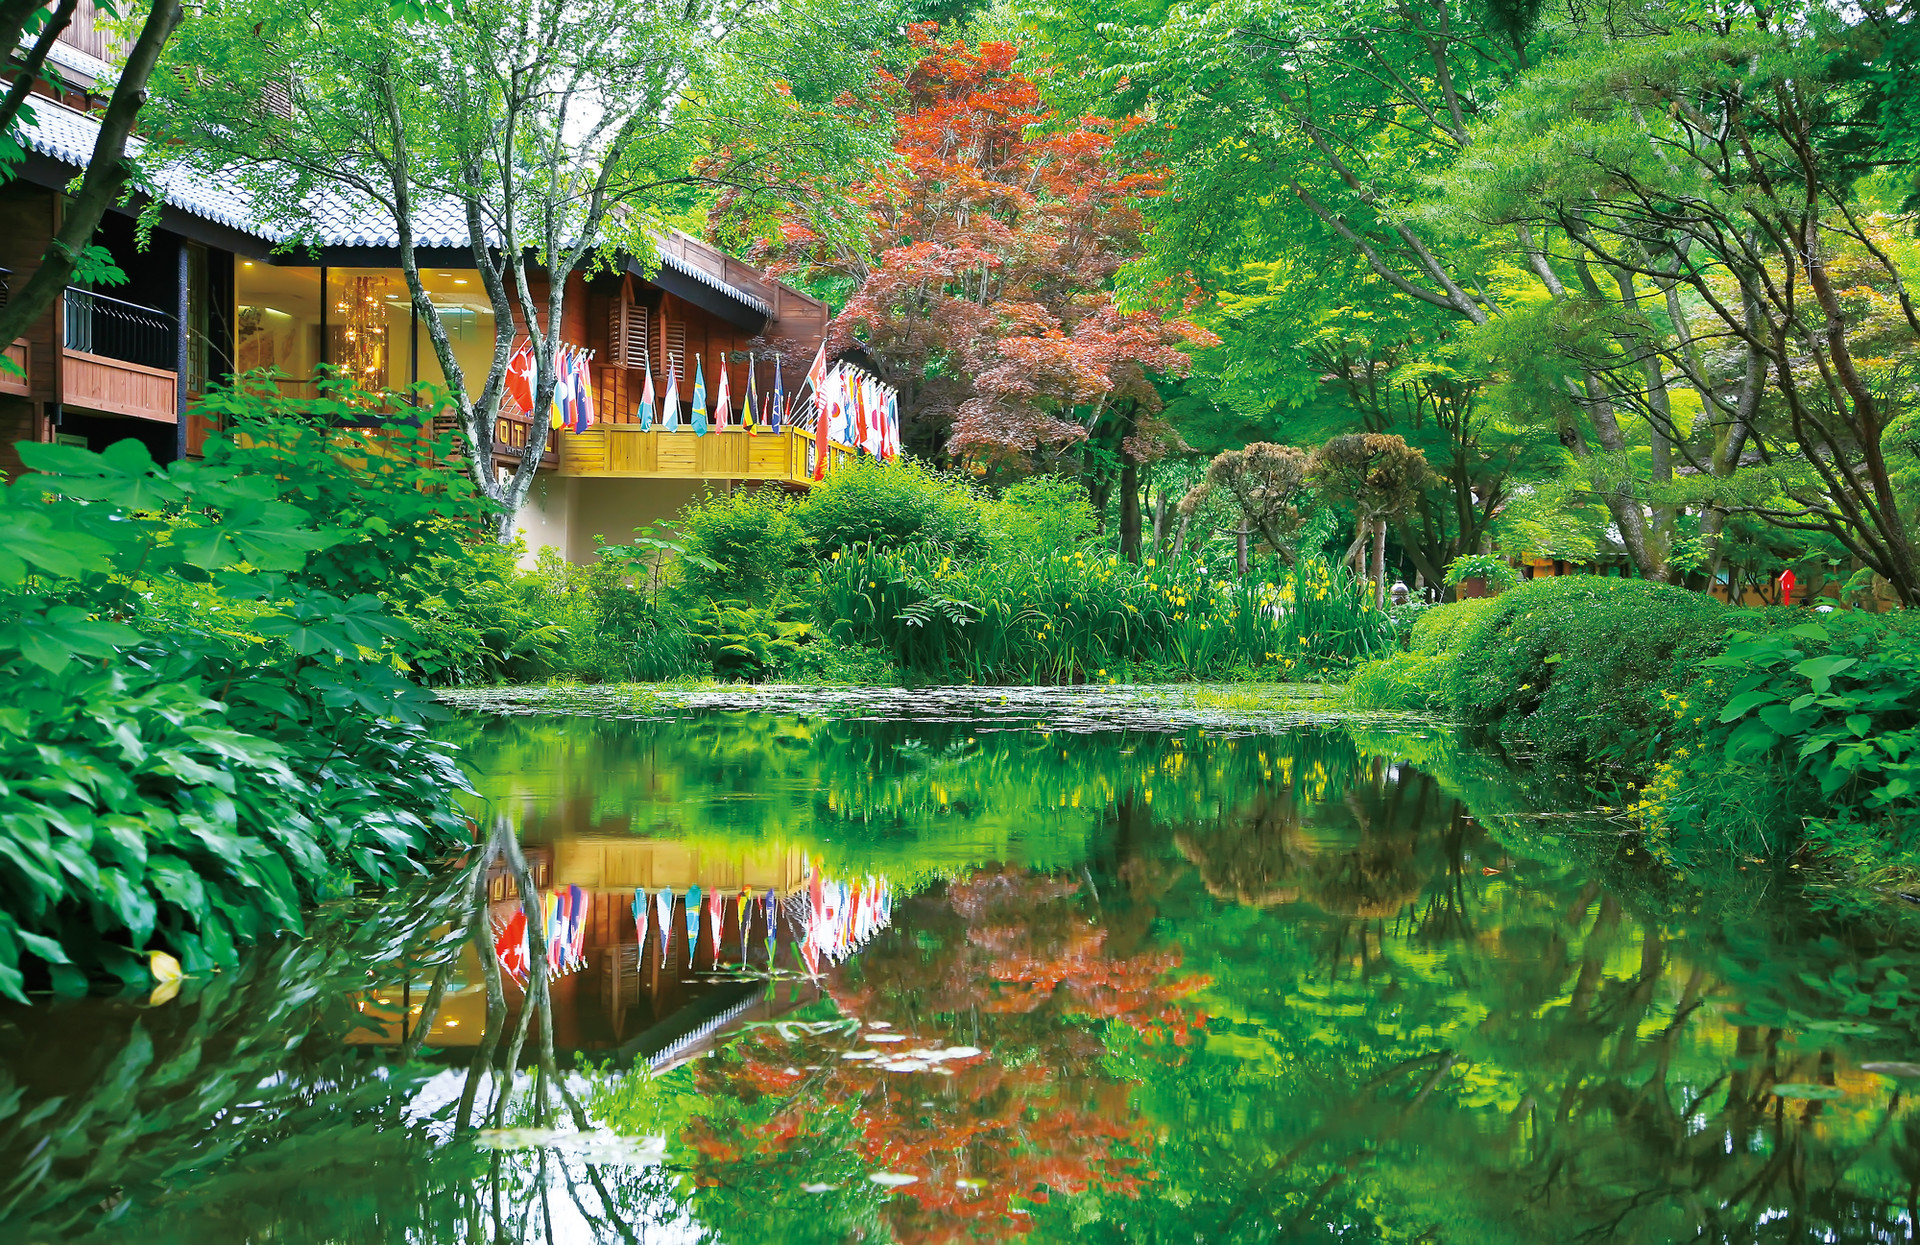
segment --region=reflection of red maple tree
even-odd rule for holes
[[[703,1089],[719,1095],[788,1098],[759,1124],[719,1131],[698,1120],[689,1136],[709,1180],[724,1179],[724,1167],[776,1154],[815,1130],[824,1112],[852,1107],[855,1142],[866,1169],[917,1177],[888,1202],[889,1227],[901,1241],[943,1242],[1022,1234],[1025,1215],[1021,1205],[1098,1186],[1125,1195],[1135,1192],[1154,1141],[1129,1106],[1128,1085],[1105,1070],[1102,1025],[1115,1020],[1179,1042],[1204,1018],[1181,1007],[1181,998],[1204,982],[1171,977],[1180,960],[1177,950],[1118,955],[1108,949],[1108,931],[1078,902],[1072,882],[1000,871],[948,886],[944,903],[915,902],[903,923],[829,978],[829,988],[845,1015],[890,1023],[908,1040],[887,1047],[888,1054],[953,1045],[977,1046],[983,1053],[942,1063],[952,1074],[887,1072],[868,1061],[846,1061],[825,1042],[804,1051],[764,1030],[737,1043],[733,1059],[703,1068]]]

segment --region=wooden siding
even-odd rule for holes
[[[0,394],[29,396],[31,391],[30,384],[31,352],[30,343],[22,337],[4,348],[4,354],[7,360],[20,371],[18,375],[0,368]]]
[[[61,373],[64,404],[77,410],[143,418],[171,423],[177,421],[178,373],[67,349],[61,353]]]

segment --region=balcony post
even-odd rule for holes
[[[190,263],[188,241],[182,236],[176,240],[177,292],[175,326],[176,416],[175,461],[185,461],[188,451],[188,343]]]

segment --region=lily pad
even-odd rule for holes
[[[888,1188],[896,1188],[917,1183],[918,1177],[910,1174],[886,1172],[869,1174],[868,1180],[877,1185]]]
[[[1920,1063],[1900,1061],[1879,1061],[1860,1064],[1863,1071],[1897,1079],[1920,1079]]]
[[[1880,1026],[1860,1021],[1819,1021],[1805,1023],[1802,1027],[1809,1031],[1831,1033],[1850,1036],[1870,1035],[1880,1032]]]
[[[1800,1100],[1829,1100],[1841,1098],[1845,1095],[1845,1091],[1837,1087],[1806,1083],[1780,1083],[1771,1088],[1772,1095],[1785,1099]]]

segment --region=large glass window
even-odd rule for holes
[[[326,270],[327,315],[327,361],[339,367],[364,389],[404,388],[409,380],[408,335],[411,322],[411,307],[403,275],[395,269],[330,268]]]
[[[314,366],[323,360],[323,274],[320,268],[282,267],[262,261],[242,260],[237,267],[235,282],[236,316],[235,368],[241,372],[267,368],[286,378],[282,388],[310,387]]]
[[[455,359],[461,369],[469,395],[476,398],[485,383],[493,360],[495,315],[477,273],[471,270],[422,270],[422,283],[444,324]],[[424,318],[416,329],[417,380],[444,385],[444,377]],[[404,285],[400,297],[405,301]]]

